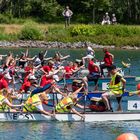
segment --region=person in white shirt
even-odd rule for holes
[[[116,14],[112,14],[112,22],[113,26],[115,24],[117,24],[117,19],[115,15]]]
[[[95,51],[93,50],[94,49],[89,46],[87,46],[87,50],[85,51],[87,51],[87,55],[92,55],[94,58],[95,54]]]
[[[103,19],[101,24],[103,25],[106,24],[110,25],[110,18],[107,12],[106,12],[104,17],[103,15]]]
[[[69,6],[66,6],[66,8],[63,12],[62,14],[65,18],[65,27],[69,26],[70,25],[70,21],[71,17],[73,14],[73,13],[69,8]]]

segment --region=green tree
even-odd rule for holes
[[[6,15],[10,17],[23,18],[30,18],[28,17],[34,18],[40,21],[47,22],[59,22],[62,18],[62,12],[66,5],[69,5],[74,14],[72,20],[76,22],[85,23],[92,23],[93,17],[93,13],[95,13],[95,16],[94,21],[97,23],[101,22],[103,16],[105,12],[109,12],[109,14],[115,13],[119,23],[134,24],[140,24],[140,0],[0,0],[0,10],[1,14]]]

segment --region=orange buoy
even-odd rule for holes
[[[138,140],[138,137],[132,133],[124,133],[120,135],[119,135],[116,140]]]
[[[140,90],[140,83],[138,83],[137,86],[137,90]]]

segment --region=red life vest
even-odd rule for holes
[[[95,73],[99,72],[99,70],[97,66],[93,66],[94,64],[94,63],[91,59],[88,64],[88,67],[89,73],[97,72]]]
[[[111,66],[113,63],[112,57],[111,56],[109,52],[107,51],[105,54],[104,61],[107,66]]]

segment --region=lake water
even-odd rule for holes
[[[75,122],[48,122],[39,122],[19,123],[13,122],[8,123],[6,122],[0,123],[0,139],[3,140],[10,140],[8,139],[17,140],[115,140],[116,137],[121,134],[127,132],[131,132],[140,137],[140,122],[136,121],[126,122],[122,122],[118,121],[120,122],[112,122],[95,123]]]
[[[120,121],[118,122],[108,122],[96,123],[74,122],[31,122],[27,123],[19,122],[0,122],[0,140],[7,140],[11,139],[16,140],[69,140],[115,140],[116,137],[121,134],[125,132],[131,132],[135,134],[140,138],[140,121],[132,121],[128,122]],[[129,51],[125,50],[111,50],[115,57],[115,62],[118,67],[122,67],[121,63],[122,59],[123,61],[131,63],[130,73],[131,75],[140,76],[140,51],[138,50],[133,50]],[[85,51],[83,50],[76,50],[62,49],[64,50],[59,50],[64,55],[70,54],[71,56],[71,60],[73,60],[76,58],[80,58],[85,55]],[[18,53],[21,51],[25,51],[25,49],[0,49],[0,54],[4,54],[9,52],[10,51],[14,52],[14,54]],[[96,58],[100,60],[104,59],[103,58],[103,52],[100,50],[96,50]],[[36,54],[42,49],[30,49],[29,53],[32,55]],[[48,56],[53,56],[55,52],[55,51],[59,51],[54,49],[48,51]],[[135,85],[134,85],[130,88],[135,91]],[[129,70],[125,69],[126,73],[129,73]]]

